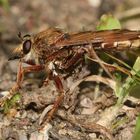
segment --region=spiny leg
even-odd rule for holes
[[[16,93],[19,90],[20,87],[19,87],[19,85],[17,84],[17,81],[16,84],[9,90],[8,94],[4,96],[2,98],[0,98],[0,106],[3,106],[6,100],[12,98],[14,94],[15,95]],[[20,74],[20,70],[21,70],[21,62],[19,62],[18,73],[17,73],[17,77],[19,77]],[[17,79],[18,79],[18,78]],[[18,81],[18,80],[17,80]]]
[[[22,63],[20,61],[19,63],[17,75],[17,79],[16,77],[17,81],[16,79],[16,84],[11,88],[9,92],[11,93],[9,94],[14,94],[15,92],[19,90],[20,86],[18,83],[19,83],[21,75]]]
[[[69,61],[68,59],[66,64],[63,64],[63,69],[67,70],[74,66],[78,63],[79,63],[80,59],[82,59],[85,52],[85,50],[81,48],[79,49],[78,49],[74,55],[73,55]]]
[[[42,65],[35,65],[27,67],[22,67],[22,62],[19,62],[19,66],[17,74],[17,79],[16,83],[12,88],[10,91],[10,93],[14,94],[12,93],[18,91],[21,86],[21,85],[23,81],[24,75],[27,73],[33,72],[37,72],[43,70],[44,68],[44,66]]]
[[[42,65],[36,65],[32,66],[26,67],[21,68],[21,69],[17,78],[17,83],[20,87],[23,81],[24,75],[27,73],[34,72],[38,72],[44,69],[44,66]]]
[[[54,80],[57,90],[58,88],[59,95],[56,99],[53,105],[53,107],[48,114],[47,118],[45,122],[45,124],[43,124],[43,126],[49,122],[52,118],[54,114],[57,110],[60,104],[64,97],[64,91],[62,82],[60,78],[57,74],[58,73],[52,73],[51,79]]]
[[[20,89],[24,76],[25,73],[31,72],[35,72],[40,71],[44,69],[44,66],[40,65],[35,65],[28,67],[22,68],[22,63],[20,60],[19,63],[17,75],[17,80],[15,85],[10,89],[8,94],[1,98],[0,99],[0,106],[3,106],[6,100],[11,98],[12,96],[16,94],[16,92]]]
[[[64,91],[62,83],[59,77],[60,76],[55,75],[53,78],[56,86],[58,90],[60,95],[59,95],[54,103],[53,109],[48,113],[47,121],[45,122],[49,122],[53,116],[53,115],[59,106],[64,97]]]

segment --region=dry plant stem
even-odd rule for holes
[[[119,18],[119,19],[123,21],[124,20],[131,19],[135,17],[139,17],[140,15],[140,7],[136,7],[138,8],[134,8],[126,11],[120,14],[115,15]]]
[[[39,125],[41,125],[44,120],[44,118],[45,118],[47,113],[53,108],[53,105],[50,105],[46,107],[43,111],[39,119]]]
[[[98,124],[92,123],[88,123],[90,124],[81,124],[82,128],[83,126],[84,128],[89,130],[93,132],[99,132],[104,135],[110,140],[114,140],[113,136],[110,131],[110,130],[103,126]]]
[[[90,56],[91,57],[94,59],[94,58],[97,59],[98,62],[100,66],[101,66],[111,79],[114,79],[112,75],[104,65],[102,62],[102,61],[98,56],[92,46],[91,44],[89,47],[89,51],[88,49]]]
[[[114,140],[113,136],[110,131],[110,130],[103,126],[99,124],[97,124],[93,122],[87,123],[81,122],[81,120],[78,120],[76,116],[77,115],[66,114],[68,113],[61,113],[63,112],[59,113],[59,111],[57,115],[59,115],[62,119],[66,120],[72,124],[81,128],[82,128],[86,129],[84,130],[91,133],[100,133],[106,137],[110,140]]]
[[[106,67],[108,67],[106,68],[110,71],[114,71],[117,70],[126,74],[131,77],[132,75],[129,69],[128,71],[126,68],[116,65],[118,66],[110,64],[109,64],[101,60],[101,63]],[[89,57],[87,58],[93,61],[98,63],[98,60],[93,59]]]
[[[110,128],[112,122],[116,117],[121,107],[120,105],[114,105],[116,106],[111,106],[113,107],[107,108],[100,116],[102,117],[100,119],[97,123],[105,127]]]
[[[116,84],[116,82],[114,80],[104,77],[96,75],[92,75],[90,76],[89,76],[81,80],[79,80],[73,84],[72,85],[69,91],[71,93],[72,95],[72,93],[78,85],[84,81],[90,81],[99,82],[103,83],[107,85],[114,90],[115,90]]]

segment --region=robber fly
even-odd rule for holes
[[[77,33],[66,33],[56,28],[50,28],[37,34],[33,36],[27,35],[23,36],[19,35],[22,41],[22,43],[21,47],[17,48],[13,51],[13,55],[11,56],[9,60],[17,59],[21,59],[23,62],[31,64],[42,65],[48,65],[50,64],[63,70],[66,70],[73,65],[75,65],[82,56],[86,53],[91,53],[89,52],[88,51],[88,46],[92,46],[94,50],[99,51],[120,51],[130,49],[136,49],[140,47],[140,31],[121,30],[115,29],[117,30],[103,31],[88,31]]]
[[[61,94],[56,101],[54,105],[54,108],[50,111],[49,118],[50,119],[63,98],[64,94],[64,91],[62,83],[60,78],[59,77],[59,70],[63,71],[67,73],[68,73],[70,68],[74,68],[74,66],[78,64],[83,58],[85,54],[89,54],[90,55],[92,48],[96,51],[120,51],[130,49],[136,49],[140,47],[140,31],[121,30],[115,29],[116,30],[96,31],[87,31],[76,33],[66,33],[59,29],[55,28],[50,28],[48,29],[43,31],[32,36],[30,35],[26,35],[22,37],[20,33],[19,36],[22,41],[22,45],[14,50],[12,56],[8,59],[10,60],[19,59],[21,63],[22,62],[29,64],[31,66],[24,68],[20,69],[20,73],[18,71],[17,84],[20,87],[23,77],[26,72],[39,71],[43,69],[47,70],[46,71],[49,75],[49,79],[53,79],[55,81],[56,85],[59,90]]]

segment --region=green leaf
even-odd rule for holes
[[[19,101],[21,97],[20,93],[18,93],[14,95],[11,99],[6,101],[4,105],[4,113],[7,113],[9,110],[10,109],[15,106],[18,101]]]
[[[121,25],[118,19],[114,17],[110,14],[106,15],[106,14],[102,16],[101,15],[100,21],[96,28],[98,30],[108,30],[117,29],[121,29]]]
[[[131,93],[134,88],[138,85],[139,87],[140,83],[140,59],[139,56],[136,60],[134,65],[132,69],[131,68],[131,72],[132,76],[127,78],[125,82],[120,88],[118,95],[119,95],[118,104],[122,103],[125,97]],[[139,92],[138,93],[139,95]],[[132,94],[131,95],[132,97]]]
[[[137,84],[139,87],[140,83],[140,58],[136,58],[138,59],[136,60],[134,65],[133,68],[126,63],[119,59],[109,54],[105,53],[108,56],[119,63],[130,69],[131,76],[126,79],[124,83],[121,83],[121,81],[119,81],[119,77],[117,75],[116,80],[117,85],[116,88],[115,93],[118,98],[118,104],[121,104],[126,96],[129,95],[136,86]]]
[[[136,127],[135,128],[133,140],[140,140],[140,115],[139,115],[136,122]]]
[[[136,98],[140,98],[139,89],[140,91],[140,57],[137,57],[137,58],[134,65],[133,64],[133,69],[136,71],[132,71],[131,69],[131,74],[135,76],[134,78],[137,79],[138,82],[137,83],[135,87],[131,90],[130,95]]]
[[[137,58],[133,67],[134,70],[136,71],[140,71],[140,57],[137,57]],[[135,74],[133,70],[132,73],[133,74]]]

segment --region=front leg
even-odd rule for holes
[[[19,64],[19,69],[17,75],[17,82],[16,83],[19,88],[20,88],[24,78],[24,75],[27,73],[34,72],[38,72],[44,69],[44,66],[42,65],[34,65],[27,67],[22,67],[22,63]]]
[[[42,65],[35,65],[27,67],[22,67],[22,62],[20,61],[19,63],[17,75],[17,80],[15,85],[9,90],[8,94],[4,96],[1,98],[0,99],[0,106],[3,106],[6,100],[9,99],[13,97],[13,95],[15,95],[20,88],[23,81],[23,80],[25,73],[33,72],[37,72],[43,70],[44,68],[44,66]]]

